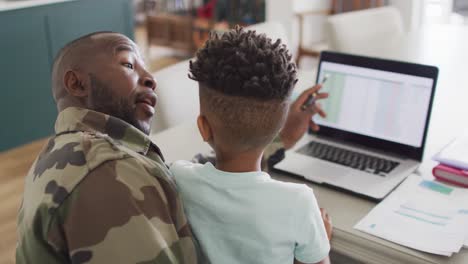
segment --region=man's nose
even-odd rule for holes
[[[155,79],[151,76],[144,76],[146,77],[142,77],[141,81],[143,86],[144,86],[153,90],[157,89],[156,88],[156,83]]]

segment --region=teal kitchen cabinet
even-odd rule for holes
[[[71,40],[89,33],[99,31],[109,31],[118,32],[126,35],[133,39],[133,15],[130,11],[132,7],[130,0],[98,0],[82,0],[80,1],[73,1],[65,4],[59,12],[53,12],[48,15],[48,21],[50,29],[52,54],[56,54],[61,47]]]
[[[49,44],[46,27],[44,25],[45,17],[39,12],[31,12],[31,10],[17,10],[0,13],[0,85],[1,89],[0,98],[0,151],[50,135],[53,131],[54,116],[56,112],[50,90],[50,70],[51,60],[49,50]]]
[[[53,59],[60,48],[70,41],[80,36],[97,31],[111,31],[123,33],[133,39],[133,13],[131,1],[125,0],[75,0],[4,11],[0,11],[0,152],[32,141],[52,135],[57,111],[51,93],[51,79],[50,75]]]

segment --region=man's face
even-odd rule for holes
[[[116,34],[108,34],[105,41],[100,41],[102,52],[98,52],[89,68],[93,69],[89,72],[90,84],[90,93],[88,97],[88,107],[93,110],[105,113],[121,119],[134,126],[146,134],[150,134],[151,121],[154,114],[157,98],[154,92],[156,87],[156,83],[152,76],[146,69],[143,61],[134,43],[126,37]]]

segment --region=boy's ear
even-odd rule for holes
[[[64,83],[65,88],[69,94],[75,97],[84,97],[88,96],[89,92],[89,88],[86,84],[85,85],[86,81],[83,75],[83,74],[73,70],[70,70],[65,73],[63,81]]]
[[[212,138],[212,132],[211,127],[208,121],[205,116],[201,115],[199,115],[197,119],[197,126],[198,124],[199,131],[202,137],[205,142],[209,142]]]

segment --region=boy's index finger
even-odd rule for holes
[[[294,104],[297,105],[301,106],[306,102],[309,97],[310,96],[317,92],[323,86],[319,84],[302,92],[301,94],[296,100]]]
[[[313,92],[318,92],[323,86],[323,84],[319,83],[321,84],[318,84],[311,88],[312,91],[313,89]]]

